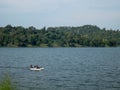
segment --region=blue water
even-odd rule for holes
[[[12,82],[17,86],[18,90],[120,90],[120,48],[0,48],[0,77],[2,78],[7,73],[9,73],[12,79]],[[33,65],[38,65],[44,67],[45,69],[41,71],[30,71],[28,66],[32,64]]]

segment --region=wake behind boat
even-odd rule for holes
[[[30,70],[39,71],[45,69],[41,67],[40,67],[37,65],[33,67],[34,66],[30,65]]]

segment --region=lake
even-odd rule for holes
[[[9,73],[12,79],[12,82],[17,85],[18,89],[19,90],[120,90],[120,48],[118,47],[116,48],[0,48],[0,78],[4,77],[5,73]],[[39,71],[30,71],[29,68],[30,64],[34,65],[38,65],[43,67],[46,69]]]

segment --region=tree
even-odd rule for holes
[[[10,25],[8,25],[4,27],[0,27],[0,46],[11,46],[15,47],[19,46],[20,47],[33,46],[56,47],[91,47],[101,47],[116,46],[120,46],[120,31],[108,30],[104,29],[106,28],[101,29],[98,27],[94,25],[86,25],[79,27],[48,27],[46,30],[46,27],[44,27],[41,29],[36,29],[35,27],[31,26],[29,28],[25,28],[21,26],[13,27]]]

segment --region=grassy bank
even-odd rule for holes
[[[15,90],[15,88],[11,81],[11,80],[9,75],[5,75],[5,77],[1,80],[0,81],[0,90]]]

